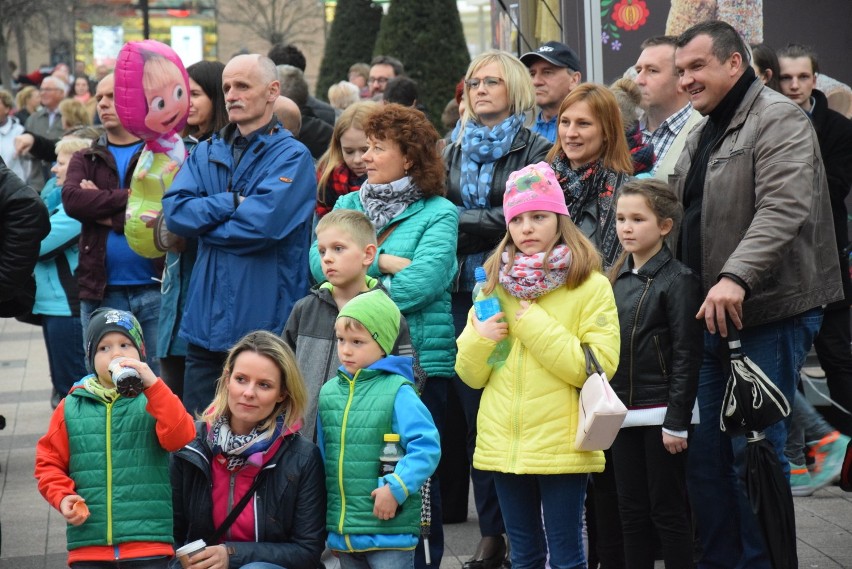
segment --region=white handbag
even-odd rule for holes
[[[611,387],[602,369],[590,347],[584,344],[583,348],[586,360],[586,371],[588,376],[579,394],[579,418],[575,443],[576,448],[583,451],[606,450],[611,446],[623,423],[627,413],[627,409],[617,396]]]

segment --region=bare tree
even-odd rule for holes
[[[47,0],[0,0],[0,82],[8,88],[11,84],[11,71],[8,66],[9,57],[8,48],[12,37],[20,38],[25,34],[21,33],[48,4]],[[26,50],[18,44],[18,51]],[[25,71],[22,65],[19,71]]]
[[[219,3],[221,19],[230,23],[242,26],[252,31],[272,45],[280,43],[296,43],[303,45],[315,43],[316,36],[324,32],[324,23],[322,2],[318,0],[244,0],[240,2]]]

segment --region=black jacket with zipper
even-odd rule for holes
[[[222,542],[229,550],[229,567],[240,567],[248,563],[261,561],[280,565],[289,569],[314,569],[321,567],[320,560],[326,536],[325,528],[326,494],[323,461],[318,447],[297,433],[286,436],[273,457],[264,464],[263,471],[270,470],[254,493],[256,542]],[[212,483],[211,462],[214,454],[206,441],[207,425],[197,422],[198,434],[192,442],[172,455],[170,469],[173,494],[175,549],[198,539],[204,539],[209,545],[213,544],[211,538],[216,528],[213,522]]]
[[[507,154],[495,161],[488,198],[491,207],[483,209],[464,209],[461,186],[462,151],[460,141],[448,145],[443,152],[443,159],[446,170],[447,199],[461,208],[459,212],[458,255],[464,255],[482,252],[489,252],[497,245],[506,233],[506,223],[503,212],[503,198],[506,188],[506,183],[510,174],[530,164],[545,161],[546,155],[553,145],[549,141],[523,126],[516,135]]]
[[[685,265],[673,258],[666,245],[634,274],[631,255],[620,269],[613,285],[621,331],[621,354],[618,368],[611,381],[611,386],[628,408],[668,406],[663,427],[675,431],[684,431],[689,427],[698,386],[698,376],[703,354],[703,330],[701,322],[695,318],[703,298],[699,277]]]

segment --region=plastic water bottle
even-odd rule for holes
[[[404,454],[400,444],[400,434],[388,433],[383,435],[384,444],[381,451],[379,458],[380,463],[378,477],[378,487],[380,488],[385,484],[384,480],[384,476],[393,473],[398,463]],[[397,513],[401,512],[402,506],[398,504]]]
[[[477,281],[472,292],[474,310],[478,320],[483,321],[502,311],[499,301],[496,295],[486,295],[483,291],[487,278],[484,267],[477,267],[474,274]],[[489,365],[502,365],[508,357],[511,345],[507,337],[499,341],[487,360]]]
[[[400,434],[388,433],[383,436],[384,444],[379,459],[380,463],[379,472],[379,484],[380,488],[384,484],[383,477],[388,474],[392,474],[395,470],[397,464],[404,454],[399,443],[400,439]]]

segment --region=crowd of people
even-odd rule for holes
[[[651,568],[658,557],[669,567],[772,567],[742,481],[746,440],[722,434],[718,424],[729,367],[726,337],[736,327],[744,350],[793,404],[792,416],[764,431],[791,486],[778,500],[811,494],[836,480],[849,439],[822,417],[797,388],[804,357],[814,345],[835,401],[852,410],[852,350],[846,197],[852,185],[852,122],[830,108],[815,83],[819,68],[814,50],[794,43],[775,53],[764,45],[749,47],[729,23],[708,20],[679,35],[647,38],[633,68],[611,86],[584,82],[578,55],[566,44],[550,41],[520,57],[498,50],[474,56],[450,101],[443,137],[418,107],[417,85],[391,55],[356,64],[322,102],[308,93],[304,55],[293,45],[189,66],[188,157],[164,196],[156,231],[169,250],[161,258],[145,259],[129,247],[124,232],[129,183],[144,143],[122,125],[115,108],[115,75],[107,71],[91,82],[82,70],[59,70],[16,96],[0,90],[0,316],[17,316],[42,325],[49,358],[55,412],[35,452],[40,493],[66,518],[69,567],[176,568],[175,549],[202,539],[207,547],[180,562],[198,569],[439,568],[443,554],[443,509],[472,481],[481,539],[464,569]],[[629,412],[610,450],[588,452],[575,447],[580,390],[592,354]],[[478,290],[498,300],[502,311],[481,321],[471,307]],[[136,372],[142,394],[125,391],[118,377]],[[464,447],[462,464],[442,452],[453,439]],[[461,417],[448,416],[448,400],[459,401]],[[504,360],[492,357],[498,345],[508,346]]]

